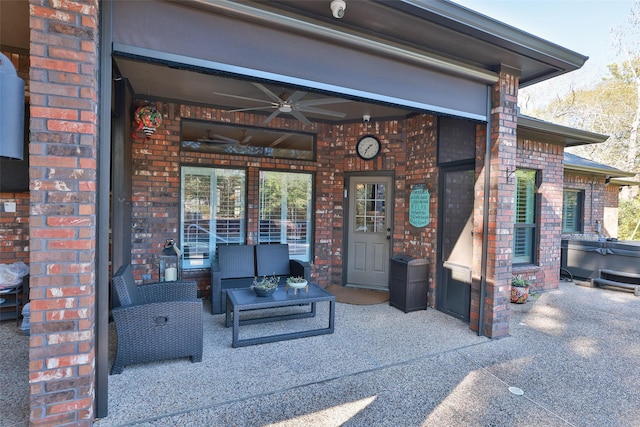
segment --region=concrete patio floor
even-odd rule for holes
[[[523,305],[512,305],[511,336],[497,341],[477,336],[463,323],[433,309],[406,314],[386,304],[367,306],[337,304],[335,334],[235,349],[231,348],[231,330],[224,328],[224,315],[211,316],[205,308],[205,349],[202,363],[191,364],[187,359],[126,367],[122,374],[109,377],[109,416],[94,423],[99,427],[128,425],[147,426],[489,426],[640,426],[640,393],[638,369],[640,365],[640,299],[629,293],[577,286],[573,283],[561,283],[559,290],[547,292]],[[4,357],[25,339],[7,337],[18,333],[14,323],[2,321],[2,387],[13,386],[13,392],[1,390],[0,425],[27,425],[27,361]],[[326,322],[326,306],[319,305],[317,318],[248,326],[242,334],[263,333],[289,324],[304,327],[306,322]],[[523,396],[509,392],[510,385],[524,390]]]

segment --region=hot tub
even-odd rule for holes
[[[561,266],[566,269],[575,277],[587,279],[598,277],[600,269],[607,269],[636,274],[640,274],[640,241],[588,240],[562,240],[561,253]]]

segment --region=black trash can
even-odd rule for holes
[[[429,272],[429,265],[426,259],[415,259],[408,255],[399,255],[391,258],[390,278],[389,289],[389,304],[405,312],[427,309],[428,276]]]

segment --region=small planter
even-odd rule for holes
[[[528,298],[529,294],[529,286],[521,287],[511,286],[511,295],[510,299],[511,303],[521,304],[526,302]]]
[[[278,288],[278,283],[280,278],[274,275],[270,277],[265,276],[260,280],[256,277],[251,287],[254,291],[258,297],[267,297],[272,295]]]
[[[293,288],[294,290],[294,295],[297,295],[297,291],[300,289],[306,289],[307,294],[308,292],[308,281],[301,277],[290,277],[287,279],[286,286],[286,292],[288,293],[289,288]]]
[[[520,275],[512,276],[510,301],[513,303],[521,304],[526,302],[528,298],[529,294],[529,282]]]
[[[265,289],[257,288],[253,288],[254,291],[258,297],[267,297],[273,295],[277,288]]]

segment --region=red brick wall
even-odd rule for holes
[[[165,238],[179,237],[180,164],[246,168],[248,193],[247,231],[248,243],[254,243],[257,232],[258,181],[260,168],[315,173],[315,236],[312,273],[316,281],[324,287],[332,283],[342,283],[343,241],[343,207],[344,172],[395,172],[394,253],[408,253],[416,257],[427,257],[435,263],[435,241],[436,196],[432,198],[432,223],[424,229],[419,230],[408,225],[407,207],[409,194],[406,186],[416,183],[427,184],[427,188],[435,195],[437,187],[437,176],[435,164],[436,130],[434,117],[429,115],[418,116],[406,122],[392,121],[338,125],[314,124],[312,129],[306,128],[297,121],[278,117],[269,126],[317,132],[317,161],[274,159],[240,156],[222,156],[214,154],[180,151],[180,118],[229,121],[231,116],[215,109],[185,105],[156,103],[154,107],[163,112],[163,123],[149,139],[133,141],[133,216],[132,259],[136,278],[140,281],[144,275],[150,274],[153,280],[158,280],[158,256]],[[358,138],[366,133],[373,133],[379,137],[383,145],[382,154],[373,161],[363,161],[356,155],[355,148]],[[185,272],[184,276],[198,280],[202,291],[206,293],[209,280],[209,271]],[[248,114],[236,114],[233,122],[260,126],[264,117]],[[406,143],[407,137],[416,145],[408,151]]]
[[[491,95],[492,106],[490,136],[489,140],[491,153],[490,168],[490,185],[489,192],[490,202],[488,215],[489,221],[487,230],[483,229],[485,167],[484,152],[477,151],[478,182],[477,180],[474,213],[474,243],[482,242],[483,233],[488,233],[488,256],[486,272],[486,292],[484,296],[484,307],[483,335],[496,338],[508,335],[510,312],[509,302],[512,258],[514,183],[506,181],[505,168],[515,168],[516,162],[517,94],[519,82],[518,71],[505,66],[499,73],[499,80],[493,87]],[[480,304],[481,256],[474,255],[473,284],[471,300],[472,309],[470,327],[477,331],[480,327],[479,310]]]
[[[605,177],[601,175],[588,175],[573,171],[566,171],[564,174],[564,189],[584,190],[583,230],[582,234],[589,238],[597,238],[597,221],[602,222],[604,218],[605,207],[618,208],[618,187],[610,186],[605,186]],[[568,238],[573,235],[563,234],[563,238]],[[607,231],[603,227],[603,232]],[[609,237],[605,232],[605,237]]]
[[[563,147],[547,143],[518,139],[516,164],[517,168],[525,168],[537,170],[540,175],[538,193],[539,204],[538,233],[539,237],[537,259],[536,265],[528,266],[518,266],[513,268],[513,274],[521,275],[530,282],[533,290],[558,288],[560,261],[560,235],[562,226],[563,184]]]
[[[97,113],[98,0],[79,0],[72,2],[48,0],[30,0],[31,58],[30,80],[31,96],[30,145],[31,209],[29,221],[30,232],[31,304],[30,370],[31,424],[37,426],[90,426],[94,417],[95,347],[94,339],[96,203]]]
[[[12,202],[16,203],[16,213],[4,212],[3,206],[0,206],[0,263],[5,264],[11,264],[20,261],[27,263],[29,262],[29,228],[28,224],[29,220],[29,193],[20,192],[22,193],[0,193],[0,203],[7,202]]]

